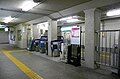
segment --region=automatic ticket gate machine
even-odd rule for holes
[[[40,53],[46,53],[47,55],[48,51],[48,37],[46,36],[41,36],[39,43],[39,47]]]
[[[59,36],[58,35],[57,40],[55,40],[51,41],[51,45],[52,55],[53,57],[57,57],[60,56],[61,51],[62,53],[61,49],[61,45],[63,42],[63,38],[64,40],[63,36]]]
[[[28,48],[29,51],[38,51],[39,45],[39,40],[41,39],[33,39],[30,44]]]

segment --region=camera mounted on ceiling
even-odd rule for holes
[[[32,0],[36,3],[42,3],[46,1],[47,0]]]

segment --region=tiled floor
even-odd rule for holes
[[[25,50],[14,50],[13,52],[13,49],[11,54],[16,58],[26,65],[32,70],[36,72],[36,73],[40,75],[45,79],[120,79],[110,74],[110,72],[106,73],[108,72],[94,70],[82,67],[76,67],[72,65],[66,64],[61,62],[57,62],[50,59],[51,58],[46,58],[46,56],[36,55],[30,53]],[[16,67],[16,65],[9,60],[4,54],[0,53],[0,79],[29,79],[20,69]],[[5,45],[4,48],[7,49],[7,48],[11,50],[12,48],[8,47],[10,46]],[[3,49],[3,46],[1,46],[2,48],[0,49]]]
[[[3,53],[0,53],[0,79],[29,79],[21,70],[17,68],[15,64],[10,61]]]

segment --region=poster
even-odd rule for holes
[[[71,44],[80,45],[80,28],[79,27],[75,27],[71,29]]]

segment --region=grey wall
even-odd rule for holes
[[[0,43],[9,43],[9,36],[8,32],[6,32],[2,31],[1,33],[0,31]]]

